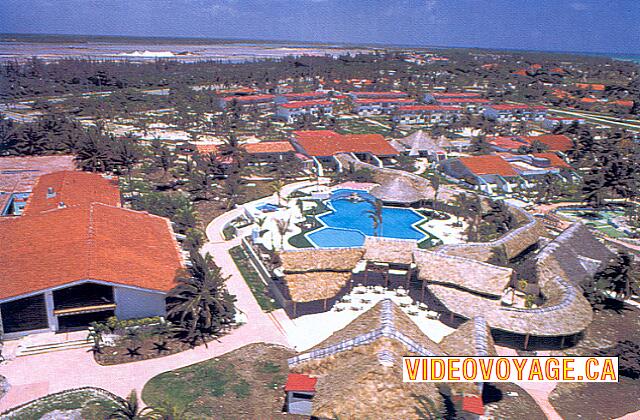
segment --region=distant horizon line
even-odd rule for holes
[[[97,38],[168,40],[216,41],[220,42],[239,43],[245,42],[264,43],[294,43],[312,45],[317,45],[339,47],[366,47],[370,48],[387,47],[416,48],[427,49],[431,48],[438,49],[464,49],[491,50],[515,52],[525,52],[578,55],[584,54],[589,55],[595,54],[599,55],[616,56],[633,56],[640,57],[640,52],[590,51],[550,50],[519,48],[486,47],[478,46],[460,46],[409,44],[381,43],[377,42],[367,43],[344,41],[317,41],[286,39],[271,39],[249,38],[223,37],[189,36],[183,36],[179,35],[173,36],[132,35],[94,34],[28,33],[10,33],[0,32],[0,37],[6,37],[10,36],[19,37],[55,37],[70,38],[74,37]]]

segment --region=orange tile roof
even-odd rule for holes
[[[311,107],[320,106],[324,107],[329,106],[333,106],[333,102],[326,100],[310,100],[306,101],[297,101],[284,103],[277,105],[280,107],[290,109],[304,108]]]
[[[523,146],[526,146],[527,144],[517,140],[517,138],[511,137],[495,136],[497,137],[487,137],[486,142],[497,147],[506,149],[515,150]]]
[[[274,141],[272,142],[264,142],[249,144],[244,145],[246,152],[250,154],[273,153],[281,153],[294,152],[295,150],[289,141]]]
[[[397,150],[386,141],[382,135],[376,134],[357,134],[341,135],[329,130],[319,130],[317,131],[294,132],[296,141],[308,156],[322,157],[325,156],[332,156],[339,153],[371,153],[375,155],[386,156],[398,154]],[[303,133],[302,136],[296,133]]]
[[[407,104],[417,102],[413,99],[409,98],[368,98],[366,99],[355,99],[353,102],[356,104],[367,104],[386,103],[390,103]]]
[[[573,144],[572,140],[568,137],[564,135],[541,135],[539,136],[520,136],[519,138],[528,143],[531,144],[535,141],[538,141],[542,143],[547,147],[549,151],[558,151],[565,152],[573,148]]]
[[[462,108],[458,106],[433,105],[432,105],[409,105],[403,106],[398,107],[398,111],[462,111]]]
[[[482,98],[445,98],[441,99],[437,99],[438,103],[442,104],[455,103],[464,103],[462,104],[471,103],[489,103],[490,101],[486,99]]]
[[[239,103],[250,102],[267,102],[272,101],[276,95],[264,94],[262,95],[236,96],[227,96],[222,99],[226,102],[230,102],[234,100]]]
[[[614,104],[626,107],[633,107],[634,105],[634,101],[630,100],[617,100],[613,102]]]
[[[95,202],[115,206],[120,206],[120,194],[116,178],[107,179],[100,174],[88,172],[74,171],[60,171],[39,177],[25,207],[24,214],[29,215],[43,212],[58,208],[59,204],[63,202],[66,207],[86,206]],[[50,188],[53,192],[53,196],[49,197],[48,192]]]
[[[308,98],[318,98],[327,97],[328,93],[326,92],[312,91],[311,92],[289,93],[278,95],[289,99],[294,100],[298,100]]]
[[[358,98],[362,97],[363,98],[401,98],[409,96],[407,93],[398,91],[352,91],[347,94],[352,94]]]
[[[566,168],[570,168],[572,167],[568,164],[562,159],[557,155],[554,153],[546,152],[548,153],[535,153],[531,155],[535,157],[536,158],[540,158],[548,160],[550,164],[550,166],[559,168],[562,167]]]
[[[82,280],[98,280],[121,285],[167,292],[174,287],[176,270],[182,268],[182,262],[178,247],[167,219],[145,213],[96,203],[85,206],[57,209],[42,213],[0,220],[0,229],[3,233],[3,245],[0,249],[0,257],[3,267],[0,273],[0,299],[14,297]]]
[[[499,156],[495,155],[483,155],[477,156],[463,157],[459,158],[460,162],[472,172],[477,175],[497,175],[509,177],[518,175],[512,166],[506,160]]]

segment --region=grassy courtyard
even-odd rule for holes
[[[280,306],[270,297],[268,288],[261,279],[258,273],[251,263],[248,256],[241,246],[237,246],[229,250],[231,256],[254,296],[263,311],[270,312],[279,308]]]
[[[283,347],[264,344],[252,344],[220,357],[161,374],[151,379],[143,388],[142,397],[147,405],[171,407],[185,419],[215,418],[220,419],[272,419],[286,416],[282,411],[284,403],[284,386],[288,370],[286,360],[295,353]],[[288,419],[296,417],[287,415]]]

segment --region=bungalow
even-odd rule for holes
[[[277,162],[288,158],[292,158],[296,151],[289,141],[274,141],[270,142],[249,143],[242,146],[247,153],[251,162]]]
[[[275,114],[277,118],[283,119],[290,123],[291,123],[298,117],[305,115],[310,115],[314,116],[323,115],[332,115],[333,111],[333,102],[326,100],[309,100],[305,101],[299,101],[282,103],[277,106]]]
[[[512,165],[500,156],[494,155],[480,155],[447,160],[442,163],[442,168],[446,174],[459,179],[462,179],[476,186],[482,191],[491,194],[497,189],[506,192],[512,192],[514,187],[520,185],[523,181]]]
[[[248,106],[253,105],[261,107],[268,107],[272,106],[276,95],[266,94],[262,94],[260,95],[236,96],[227,96],[220,98],[218,103],[221,108],[226,108],[230,103],[235,102],[241,106]]]
[[[535,181],[541,176],[550,174],[560,176],[561,179],[568,180],[578,180],[579,178],[572,167],[563,160],[555,153],[547,152],[549,153],[536,153],[525,155],[517,155],[504,153],[500,154],[516,171],[523,178],[527,181]],[[567,174],[566,178],[561,176],[561,174]]]
[[[429,92],[424,94],[423,99],[425,103],[438,103],[439,100],[444,99],[453,99],[451,98],[460,99],[477,98],[481,98],[481,95],[479,93],[471,92]]]
[[[518,138],[523,141],[530,145],[534,143],[534,142],[538,142],[542,144],[546,147],[547,151],[556,152],[560,152],[565,153],[570,150],[574,148],[573,142],[570,138],[565,135],[555,135],[549,134],[551,135],[527,136],[519,136]]]
[[[547,108],[542,106],[533,106],[522,104],[501,104],[499,105],[491,105],[486,107],[483,114],[487,119],[502,122],[529,121],[543,121],[547,112]]]
[[[408,105],[398,107],[394,113],[392,118],[394,122],[404,125],[421,124],[431,125],[448,124],[458,118],[462,111],[462,108],[457,106],[431,105]]]
[[[459,98],[441,98],[437,99],[437,104],[445,106],[458,106],[463,108],[468,112],[476,114],[482,112],[486,107],[490,105],[490,101],[486,99],[473,97],[461,97]]]
[[[68,170],[72,170],[76,169],[74,157],[69,155],[52,156],[14,157],[0,157],[0,216],[17,216],[21,215],[25,207],[33,186],[36,182],[39,176],[58,171]]]
[[[408,154],[410,156],[417,156],[426,157],[431,161],[437,161],[445,159],[448,153],[461,151],[461,145],[457,142],[451,140],[443,136],[437,137],[433,137],[427,134],[423,130],[419,130],[406,137],[396,140],[392,140],[392,144],[399,152]]]
[[[364,116],[386,114],[391,114],[397,107],[415,104],[415,100],[408,98],[368,98],[366,99],[356,99],[352,102],[354,103],[353,112],[359,115]]]
[[[65,331],[87,327],[92,321],[102,321],[114,315],[121,319],[165,316],[165,296],[175,285],[175,273],[184,267],[180,251],[168,219],[120,207],[119,191],[114,180],[91,173],[67,171],[40,176],[28,201],[23,217],[0,220],[0,229],[3,233],[3,245],[0,249],[0,261],[4,262],[0,276],[0,315],[2,331],[6,339],[40,331]]]
[[[585,123],[585,119],[576,117],[555,117],[547,116],[542,123],[542,127],[546,129],[551,130],[559,126],[570,126],[576,124],[581,125]]]
[[[274,100],[276,104],[280,104],[290,102],[307,101],[323,99],[327,99],[329,95],[327,91],[313,91],[311,92],[287,93],[276,95],[275,100]]]
[[[408,94],[404,92],[396,91],[353,91],[346,94],[355,100],[358,99],[392,99],[407,98]]]
[[[312,130],[310,131],[293,131],[292,143],[294,147],[298,152],[315,160],[317,166],[323,163],[334,165],[340,170],[341,166],[334,156],[341,153],[348,153],[366,161],[374,161],[378,166],[382,166],[382,159],[399,155],[397,150],[381,135],[377,134],[356,134],[342,135],[330,130]]]

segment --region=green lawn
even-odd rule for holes
[[[106,418],[116,409],[117,405],[114,400],[95,393],[87,389],[82,389],[63,393],[48,395],[37,400],[27,406],[5,414],[1,418],[16,420],[29,420],[38,419],[51,412],[57,410],[63,411],[74,410],[79,410],[83,419],[101,419]]]
[[[237,246],[229,250],[231,256],[257,301],[263,311],[270,312],[281,307],[270,297],[267,286],[264,284],[259,275],[249,260],[249,257],[241,246]]]
[[[150,406],[170,408],[180,414],[179,419],[202,419],[207,418],[226,419],[249,418],[274,418],[286,415],[280,413],[283,403],[284,393],[282,389],[288,372],[286,359],[295,353],[281,346],[262,344],[252,344],[219,357],[172,371],[166,372],[152,378],[145,386],[142,392],[143,401]]]

